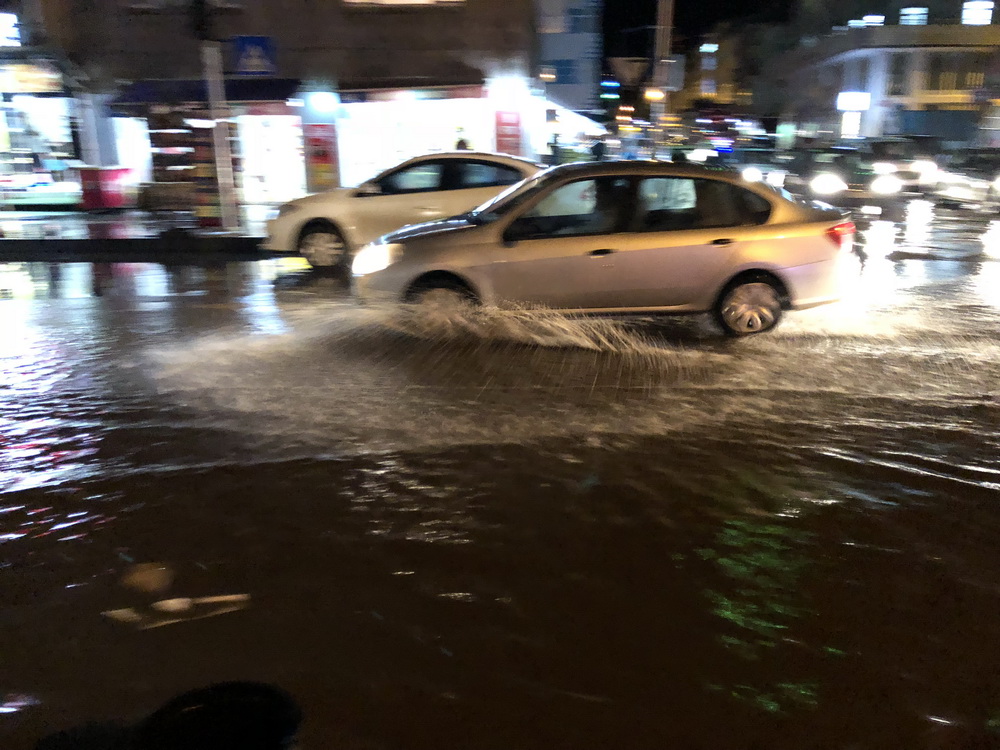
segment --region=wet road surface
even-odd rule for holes
[[[227,679],[271,680],[295,694],[306,714],[302,740],[306,748],[924,748],[995,747],[1000,731],[1000,244],[997,229],[985,217],[916,207],[908,224],[867,227],[863,267],[843,304],[787,316],[775,333],[744,341],[725,341],[702,319],[615,322],[481,315],[448,320],[354,307],[337,281],[304,271],[291,260],[201,268],[154,265],[14,264],[0,266],[0,717],[0,747],[29,748],[42,734],[95,719],[137,720],[180,691]]]

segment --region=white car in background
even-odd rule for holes
[[[384,234],[408,225],[451,217],[470,210],[495,196],[507,187],[539,172],[544,167],[525,159],[499,154],[462,151],[427,155],[411,159],[382,173],[358,187],[337,189],[290,201],[279,208],[278,215],[267,223],[268,237],[262,248],[274,252],[301,254],[314,268],[335,268],[347,271],[355,251]]]

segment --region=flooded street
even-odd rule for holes
[[[293,259],[206,267],[147,264],[6,264],[0,276],[0,748],[21,750],[51,732],[96,720],[138,721],[178,692],[225,680],[261,680],[287,688],[303,706],[303,748],[837,748],[993,748],[1000,737],[1000,222],[918,203],[904,225],[878,221],[865,229],[855,281],[842,304],[787,315],[775,332],[739,342],[725,339],[705,319],[575,320],[552,315],[474,313],[459,320],[356,307],[337,280],[314,275]]]

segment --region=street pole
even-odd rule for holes
[[[222,227],[226,232],[239,230],[239,218],[229,136],[229,110],[225,95],[221,43],[214,38],[210,0],[191,0],[189,10],[193,31],[200,41],[203,73],[206,84],[210,117],[213,121],[213,147],[216,171],[216,178],[219,190],[220,216]]]
[[[226,231],[235,231],[239,229],[239,217],[229,135],[228,106],[225,95],[221,45],[218,41],[201,40],[201,53],[205,80],[207,87],[210,116],[213,121],[213,141],[217,180],[219,188],[220,209],[222,228]]]
[[[656,32],[654,46],[654,85],[664,93],[662,98],[652,102],[652,113],[654,117],[654,131],[657,135],[657,140],[662,142],[664,133],[664,118],[669,109],[669,97],[671,93],[667,91],[669,72],[669,67],[665,61],[670,57],[671,51],[673,18],[674,14],[674,0],[658,0]]]

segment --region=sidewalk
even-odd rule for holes
[[[265,223],[272,206],[244,206],[241,230],[237,233],[226,233],[216,229],[199,228],[192,214],[184,212],[150,212],[135,210],[99,213],[76,211],[0,211],[0,262],[70,261],[99,259],[133,262],[169,259],[180,261],[218,255],[220,259],[249,260],[273,256],[258,247],[266,234]]]

